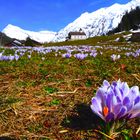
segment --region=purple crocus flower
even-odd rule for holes
[[[15,56],[10,55],[9,58],[10,61],[13,61],[15,58]]]
[[[95,57],[97,56],[97,53],[90,53],[90,56]]]
[[[30,55],[27,56],[29,60],[31,57],[31,55]]]
[[[127,52],[127,53],[124,54],[129,57],[132,53],[131,52]]]
[[[19,55],[15,55],[15,59],[16,61],[20,58]]]
[[[118,55],[112,54],[111,57],[113,61],[115,61],[119,59],[120,59],[120,55]]]
[[[140,117],[140,93],[139,88],[138,86],[134,86],[130,88],[126,82],[122,82],[119,80],[116,82],[114,82],[110,85],[108,81],[104,80],[103,83],[103,84],[98,90],[95,97],[92,98],[92,102],[91,107],[92,111],[105,121],[108,122],[122,118],[127,118],[127,119],[136,117]]]
[[[88,55],[89,54],[77,53],[79,54],[75,54],[74,57],[75,57],[80,60],[81,60],[85,59]]]
[[[62,57],[65,58],[70,58],[71,56],[71,54],[70,53],[69,53],[62,54]]]
[[[9,61],[9,56],[2,55],[0,58],[1,61]]]

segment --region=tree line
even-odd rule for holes
[[[140,28],[140,7],[136,7],[136,9],[132,10],[128,13],[127,11],[124,16],[123,16],[121,21],[117,28],[114,29],[108,32],[110,33],[107,34],[113,34],[118,32],[127,31],[132,30],[130,29],[136,30]]]

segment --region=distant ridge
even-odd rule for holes
[[[52,41],[52,40],[54,37],[56,33],[57,32],[48,31],[44,31],[36,32],[25,30],[19,27],[15,26],[11,24],[8,25],[4,28],[2,32],[4,33],[8,36],[12,38],[15,38],[21,40],[26,40],[28,37],[38,42],[43,43]]]

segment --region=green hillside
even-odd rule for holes
[[[83,40],[67,41],[63,42],[49,43],[44,44],[44,46],[58,46],[73,45],[106,45],[104,44],[109,45],[119,45],[123,44],[124,45],[128,43],[124,42],[121,42],[123,41],[117,42],[115,41],[116,39],[122,37],[124,35],[126,35],[130,33],[128,32],[124,32],[124,33],[112,35],[100,36],[96,36],[91,38],[85,39],[87,40]]]

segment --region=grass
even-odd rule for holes
[[[89,38],[85,40],[81,40],[69,41],[62,42],[50,43],[45,44],[45,46],[59,46],[74,45],[104,45],[102,44],[107,45],[127,45],[127,43],[125,41],[121,42],[119,42],[113,41],[117,38],[119,38],[123,36],[123,35],[127,35],[131,33],[128,32],[124,32],[122,33],[113,35],[105,36],[98,36]]]
[[[127,82],[131,86],[136,85],[140,87],[140,57],[135,58],[133,57],[127,57],[122,54],[126,51],[119,52],[116,50],[107,49],[103,48],[104,49],[98,49],[98,52],[103,51],[103,56],[99,55],[95,58],[89,57],[81,61],[74,58],[66,59],[60,56],[54,57],[54,52],[46,55],[44,61],[41,59],[42,55],[33,52],[31,59],[29,60],[24,55],[19,61],[0,61],[0,111],[0,136],[5,136],[17,139],[50,140],[79,140],[108,139],[103,133],[104,128],[100,128],[102,123],[105,125],[91,110],[89,106],[92,98],[95,94],[98,88],[102,83],[104,79],[108,80],[109,82],[120,79]],[[123,140],[132,139],[138,140],[140,134],[136,134],[137,128],[138,130],[140,119],[131,119],[127,124],[117,139]],[[59,45],[66,45],[68,43],[76,45],[77,44],[87,44],[92,45],[100,40],[100,42],[109,41],[119,36],[118,34],[114,36],[104,37],[97,37],[93,39],[88,39],[84,41],[66,42],[56,44]],[[114,53],[121,53],[122,55],[121,59],[114,62],[110,59],[110,55]],[[129,48],[140,48],[134,44],[130,44],[124,45],[123,43],[120,45]],[[7,50],[5,54],[11,54],[11,51]],[[121,64],[125,64],[125,68],[121,69]],[[96,129],[99,129],[102,133],[95,131]],[[115,44],[113,41],[110,45]],[[104,46],[108,46],[106,42]]]

